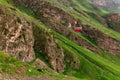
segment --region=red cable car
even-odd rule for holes
[[[84,29],[81,27],[75,27],[74,30],[76,32],[80,32]]]

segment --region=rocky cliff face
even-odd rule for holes
[[[35,54],[34,49],[43,54],[46,58],[53,69],[59,72],[63,72],[65,67],[64,60],[64,53],[61,47],[58,45],[56,40],[53,34],[49,31],[41,29],[25,20],[23,17],[15,15],[13,12],[15,11],[14,9],[10,9],[0,5],[0,35],[0,50],[4,51],[4,52],[9,54],[15,57],[20,60],[29,62],[35,59]]]
[[[6,53],[8,53],[15,57],[24,61],[30,61],[34,59],[35,58],[34,55],[33,44],[34,46],[34,40],[33,36],[32,27],[28,22],[24,20],[25,19],[19,16],[13,15],[15,14],[11,13],[15,11],[12,11],[9,9],[3,6],[0,6],[1,7],[0,10],[0,50],[2,50]]]
[[[35,40],[34,49],[41,53],[41,54],[45,55],[46,58],[50,64],[53,69],[59,72],[63,72],[65,68],[64,59],[64,52],[62,48],[58,45],[56,40],[53,34],[50,30],[48,32],[38,28],[39,27],[34,27],[33,31],[34,29],[34,36]]]

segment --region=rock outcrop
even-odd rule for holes
[[[4,52],[9,54],[23,61],[27,61],[28,62],[34,59],[35,58],[34,53],[33,47],[34,43],[34,40],[32,30],[32,26],[26,21],[25,20],[25,19],[19,16],[14,15],[14,13],[13,13],[14,11],[10,11],[12,10],[3,6],[0,6],[0,50],[3,50]]]
[[[35,42],[34,46],[35,50],[38,50],[36,51],[43,53],[41,54],[45,55],[46,58],[53,69],[59,72],[63,72],[65,67],[64,60],[64,53],[62,49],[57,43],[57,41],[56,41],[54,36],[52,32],[49,30],[48,31],[48,32],[38,28],[39,27],[34,27],[34,32]]]
[[[13,12],[15,11],[10,11],[12,10],[3,6],[0,6],[1,7],[0,10],[0,42],[0,50],[4,51],[4,52],[9,54],[15,57],[20,60],[29,62],[35,59],[35,54],[34,49],[38,51],[43,53],[46,57],[49,63],[53,69],[59,72],[63,72],[65,67],[64,60],[64,54],[62,48],[58,45],[56,40],[55,39],[54,35],[50,32],[46,30],[42,30],[37,27],[38,26],[33,25],[25,20],[25,19],[21,17],[16,15]],[[9,12],[7,15],[6,11]]]
[[[106,22],[107,23],[109,28],[114,29],[116,31],[120,32],[120,15],[116,13],[112,13],[110,14],[109,14],[105,16]]]
[[[84,29],[84,35],[88,36],[94,40],[95,42],[96,40],[97,45],[104,49],[105,50],[115,55],[119,55],[120,57],[120,47],[119,49],[120,45],[120,41],[114,39],[106,35],[100,31],[96,29],[92,28],[91,27],[86,25],[86,27],[88,28]]]

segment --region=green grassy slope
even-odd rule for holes
[[[59,34],[54,31],[53,31],[56,36],[56,37],[59,41],[59,45],[69,52],[73,55],[76,55],[80,61],[80,69],[78,70],[71,69],[70,67],[67,67],[65,72],[64,75],[70,75],[65,77],[63,74],[62,74],[56,75],[51,75],[51,74],[46,72],[41,74],[46,74],[58,79],[59,80],[68,80],[66,79],[73,80],[105,80],[120,80],[120,65],[118,61],[117,64],[112,63],[111,60],[111,59],[115,59],[113,58],[106,59],[86,49],[81,46],[79,46],[63,36]],[[100,23],[90,22],[89,24],[96,28],[100,29],[100,30],[114,38],[120,40],[120,33],[118,33],[112,30],[110,30],[102,26]],[[27,15],[27,14],[20,11],[16,8],[17,11],[16,10],[16,15],[20,15],[24,17],[29,21],[33,23],[44,30],[48,31],[47,27],[38,20],[31,16],[32,15]],[[0,69],[1,67],[8,71],[8,65],[5,63],[15,62],[14,66],[18,66],[17,67],[13,67],[10,72],[11,72],[13,68],[16,68],[15,69],[20,66],[24,64],[25,63],[19,62],[20,65],[18,65],[18,63],[13,60],[15,59],[8,61],[10,60],[6,61],[6,59],[0,59],[1,63],[0,61]],[[80,19],[84,19],[82,20],[85,24],[86,23],[89,21],[88,18],[87,18],[82,15],[80,15],[80,18],[77,12],[73,10],[73,12],[71,11],[71,14],[75,17]],[[16,7],[14,7],[6,2],[5,0],[1,0],[0,3],[1,4],[6,6],[9,7],[15,8]],[[38,74],[38,75],[42,73],[36,72],[33,68],[33,71],[34,73],[30,73],[28,72],[29,75],[33,75],[35,73]],[[0,52],[0,56],[3,57],[2,52]],[[120,59],[115,57],[116,60],[114,61],[120,60]],[[67,12],[68,11],[71,9],[69,9],[65,8]],[[8,57],[7,59],[12,59]],[[90,16],[86,14],[88,17]],[[107,57],[110,55],[106,55]],[[68,77],[70,76],[74,76],[72,77]],[[31,66],[27,67],[30,68],[30,67]],[[72,0],[75,1],[77,0]],[[83,7],[82,4],[81,6]],[[81,37],[83,37],[82,35]],[[2,72],[4,72],[3,70]],[[5,61],[7,62],[4,62]]]
[[[71,0],[71,1],[74,6],[71,6],[74,7],[75,5],[75,8],[78,8],[77,11],[73,9],[69,8],[71,7],[65,7],[64,5],[57,4],[54,0],[54,3],[53,0],[49,0],[50,3],[51,1],[51,4],[53,4],[53,6],[56,6],[64,10],[69,13],[76,18],[81,20],[82,22],[83,20],[83,24],[87,24],[92,26],[90,27],[93,27],[101,31],[107,35],[112,37],[113,38],[118,39],[116,40],[120,40],[120,33],[117,32],[113,30],[106,27],[99,23],[99,21],[95,21],[97,20],[87,14],[88,13],[90,12],[93,13],[100,15],[104,15],[108,13],[109,12],[107,12],[103,10],[97,9],[98,10],[94,9],[95,8],[90,6],[92,5],[88,3],[87,0],[79,0],[81,1],[77,0]],[[118,65],[120,65],[120,63],[117,61],[119,61],[119,57],[117,57],[108,53],[109,52],[101,51],[103,57],[109,60]],[[87,41],[91,44],[98,48],[100,47],[96,45],[91,41],[78,33],[75,33],[76,35]],[[83,6],[86,4],[88,6]],[[65,2],[64,0],[61,1]],[[48,1],[48,0],[45,0],[47,1]],[[80,11],[80,15],[79,13]],[[82,7],[79,7],[80,6]]]
[[[110,75],[106,75],[106,76],[104,74],[105,78],[107,76],[110,76],[108,77],[106,78],[108,78],[111,76],[114,76],[111,80],[118,78],[112,74],[114,74],[118,76],[120,74],[119,67],[120,66],[118,66],[103,58],[98,55],[94,54],[93,53],[88,51],[89,50],[80,49],[82,48],[77,48],[77,50],[82,51],[84,53],[80,55],[84,55],[85,59],[89,59],[86,61],[89,61],[93,63],[93,64],[101,67],[104,69],[102,70],[103,72],[105,68],[106,72],[103,73],[103,74],[108,72],[107,71],[107,70],[110,71]],[[73,43],[73,42],[66,40],[66,38],[62,36],[62,37],[56,33],[55,34],[57,37],[58,38],[62,41],[63,39],[65,42],[65,43],[68,42],[67,44],[70,44],[71,42],[71,45],[67,46],[68,49],[70,50],[69,46],[70,48],[71,46],[72,45],[74,45],[74,47],[78,46]],[[43,24],[39,24],[34,20],[36,22],[34,23],[38,25],[37,26],[41,27],[41,25],[43,25],[44,28],[44,25]],[[73,48],[74,50],[72,51],[76,51],[76,49]],[[77,52],[76,54],[80,53],[81,52]],[[66,45],[64,43],[62,45]],[[115,66],[110,65],[112,64]],[[95,72],[97,72],[96,70]],[[100,73],[102,74],[102,72]],[[86,67],[87,69],[87,66]]]
[[[15,58],[11,57],[8,55],[0,51],[0,73],[6,73],[10,74],[14,73],[14,71],[18,68],[23,65],[23,63],[16,60]]]
[[[26,63],[19,60],[11,56],[10,56],[7,54],[1,51],[0,52],[0,73],[4,74],[17,75],[21,75],[22,76],[27,75],[25,76],[34,75],[38,75],[39,74],[40,76],[41,72],[39,72],[32,66],[35,66],[31,63]],[[31,71],[32,72],[29,71],[30,69]]]
[[[87,14],[88,13],[90,12],[93,13],[100,15],[104,15],[108,13],[107,11],[101,10],[97,8],[98,9],[94,9],[95,6],[91,7],[91,4],[88,3],[87,0],[79,0],[81,1],[77,0],[71,0],[71,1],[74,6],[71,6],[77,8],[78,8],[76,12],[76,9],[71,9],[70,7],[66,7],[63,5],[58,4],[55,2],[52,1],[54,0],[49,0],[50,3],[51,2],[52,5],[53,3],[53,6],[56,6],[66,11],[76,18],[76,19],[80,19],[84,25],[85,24],[91,25],[91,27],[93,27],[101,31],[107,35],[118,40],[120,40],[120,33],[117,32],[113,30],[106,27],[99,23],[99,21],[98,21],[92,17]],[[103,57],[109,60],[118,65],[120,65],[120,63],[117,61],[119,61],[119,57],[117,57],[108,53],[109,52],[101,51]],[[76,35],[87,41],[91,44],[98,48],[100,47],[96,45],[93,43],[93,42],[88,39],[87,39],[83,36],[77,33],[75,33]],[[48,0],[45,0],[47,1],[48,1]],[[80,11],[80,15],[79,13]],[[64,3],[64,0],[63,1]],[[88,6],[85,6],[86,5]]]
[[[79,78],[81,78],[89,80],[89,79],[92,80],[120,80],[120,78],[116,75],[115,75],[112,73],[108,71],[108,68],[106,71],[105,67],[103,67],[99,66],[102,64],[100,62],[100,65],[96,65],[97,64],[93,62],[93,63],[89,60],[87,60],[89,59],[82,56],[81,56],[80,52],[81,54],[82,52],[77,51],[69,46],[64,44],[64,43],[61,42],[61,46],[64,46],[62,47],[70,52],[70,53],[75,54],[78,56],[80,61],[81,61],[80,65],[81,65],[79,70],[75,70],[70,68],[69,66],[68,69],[67,68],[65,74],[75,76]],[[89,53],[88,54],[89,56]]]
[[[37,76],[35,77],[40,76],[48,76],[54,78],[58,80],[69,80],[67,79],[74,80],[81,80],[79,79],[78,79],[72,76],[66,76],[62,74],[53,74],[55,73],[51,74],[50,72],[44,70],[40,71],[37,70],[37,66],[35,69],[35,63],[31,62],[30,63],[26,63],[16,59],[16,58],[13,57],[8,55],[9,54],[3,53],[5,52],[0,51],[0,73],[4,75],[7,75],[5,74],[10,75],[11,75],[12,78],[12,75],[14,79],[14,75],[15,76],[20,79],[22,80],[20,76],[27,76],[31,77],[32,76]],[[21,70],[22,68],[22,72]]]
[[[120,67],[107,60],[92,52],[86,49],[81,47],[69,40],[62,36],[58,34],[56,34],[56,37],[60,40],[62,44],[64,43],[66,44],[62,45],[60,45],[64,47],[64,45],[68,45],[67,46],[74,48],[72,49],[78,51],[78,53],[85,57],[87,59],[95,64],[105,68],[109,70],[111,70],[109,71],[119,76],[120,74]]]

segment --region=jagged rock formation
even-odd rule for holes
[[[0,10],[0,35],[1,33],[0,38],[0,50],[2,50],[6,53],[8,53],[14,56],[19,59],[23,60],[24,61],[30,61],[34,59],[34,49],[33,51],[34,40],[32,30],[32,26],[26,21],[22,17],[14,15],[15,14],[11,14],[12,12],[11,10],[5,7],[1,6],[0,7],[1,7]],[[6,13],[7,12],[9,13]]]
[[[33,26],[35,25],[32,25],[23,18],[22,17],[11,14],[12,10],[11,12],[11,9],[1,6],[3,8],[0,8],[0,40],[0,50],[4,51],[4,52],[9,54],[23,61],[27,61],[28,62],[33,60],[34,58],[35,60],[35,54],[34,49],[35,49],[40,52],[42,51],[46,57],[50,64],[53,69],[59,72],[63,72],[65,67],[64,60],[64,54],[62,48],[58,46],[54,36],[51,32],[42,30],[36,27]],[[9,14],[6,14],[6,11],[10,12]]]
[[[56,40],[55,39],[54,35],[48,30],[48,32],[40,29],[36,27],[34,27],[34,31],[32,32],[34,32],[35,42],[34,46],[35,50],[37,50],[39,52],[43,53],[46,57],[46,58],[50,64],[53,69],[59,72],[63,72],[65,67],[64,60],[64,53],[61,47],[58,45]]]

